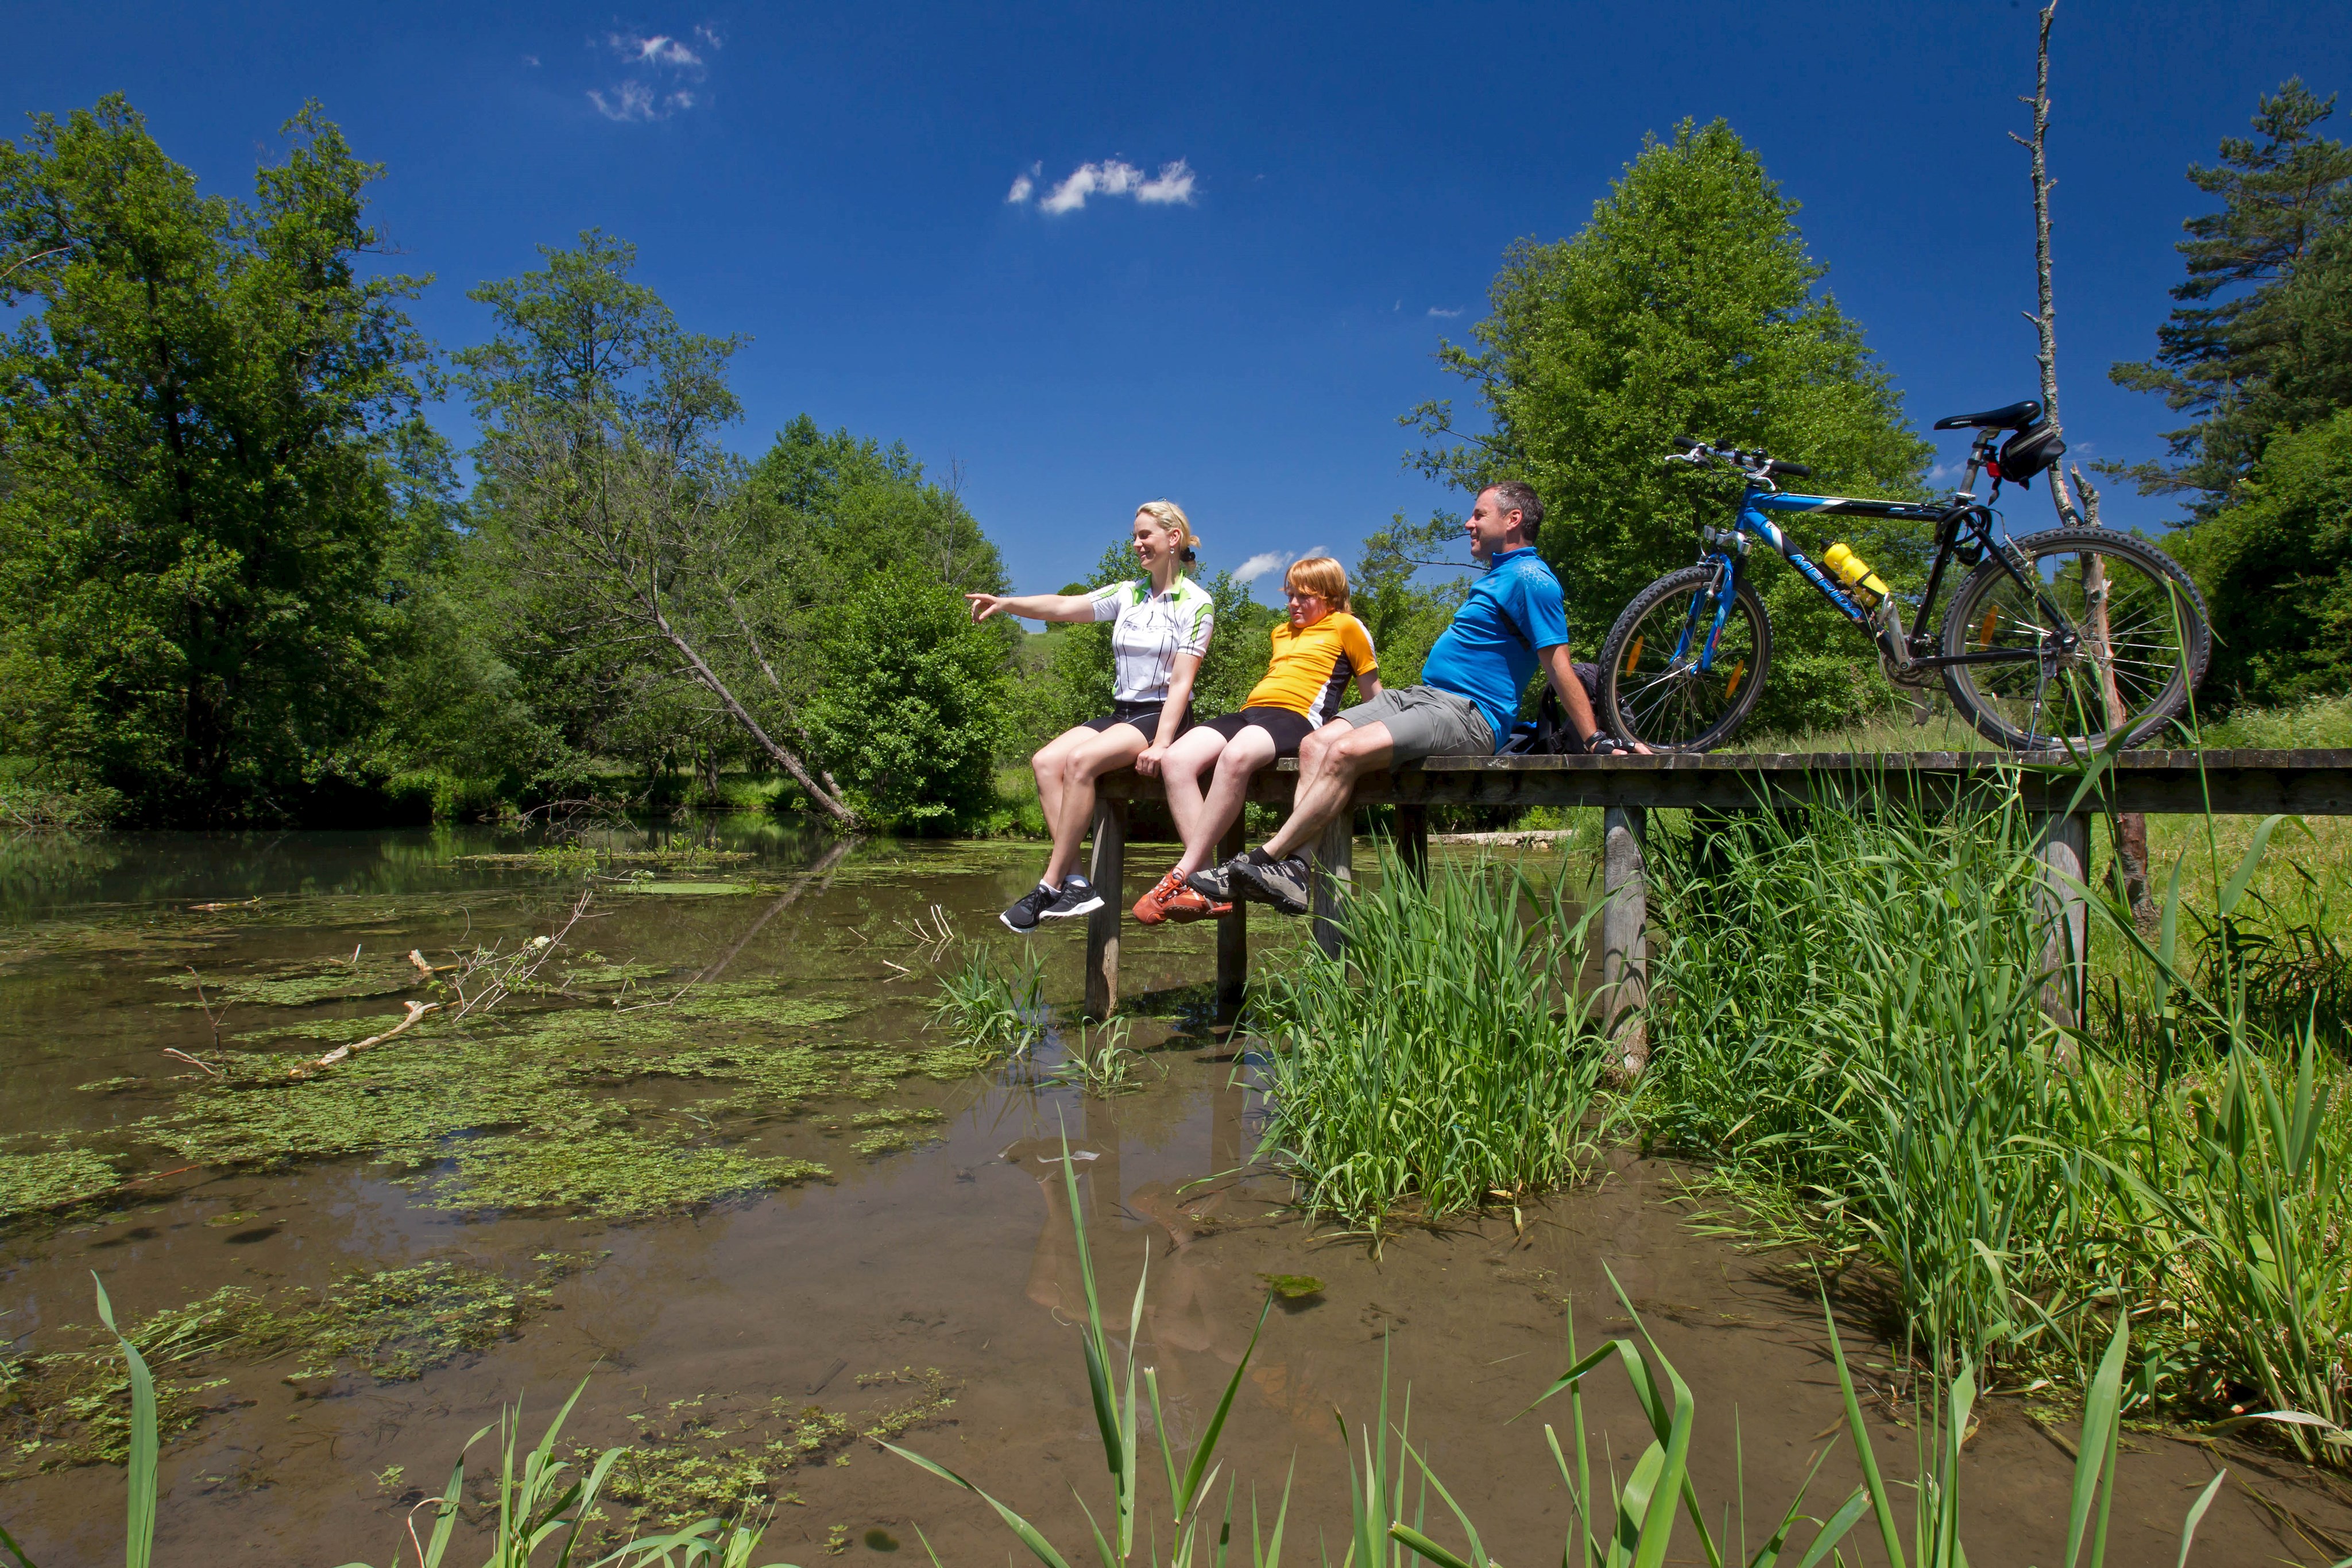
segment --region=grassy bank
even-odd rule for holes
[[[2352,973],[2326,893],[2342,876],[2340,843],[2300,837],[2300,824],[2176,823],[2160,842],[2184,850],[2158,929],[2144,933],[2116,898],[2097,900],[2099,1000],[2083,1029],[2059,1030],[2041,1011],[2042,932],[2029,819],[2011,803],[1954,821],[1814,813],[1741,819],[1702,840],[1654,823],[1652,1070],[1631,1095],[1597,1089],[1598,1030],[1551,983],[1581,963],[1577,911],[1556,897],[1531,900],[1515,873],[1441,864],[1426,891],[1391,868],[1350,914],[1357,942],[1343,963],[1313,956],[1262,989],[1261,1015],[1276,1048],[1271,1147],[1293,1165],[1307,1206],[1370,1227],[1383,1215],[1444,1215],[1572,1178],[1604,1113],[1624,1116],[1652,1148],[1700,1161],[1728,1227],[1749,1239],[1797,1245],[1889,1309],[1888,1329],[1948,1374],[1965,1363],[2013,1385],[2042,1376],[2081,1388],[2119,1320],[2140,1347],[2126,1399],[2137,1409],[2203,1424],[2263,1420],[2272,1436],[2324,1463],[2352,1458],[2352,1251],[2339,1243],[2352,1193],[2352,1106],[2341,1010]]]

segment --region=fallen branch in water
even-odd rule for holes
[[[218,1076],[218,1071],[194,1056],[176,1048],[163,1048],[163,1053],[196,1066],[208,1075]]]
[[[564,925],[552,934],[535,936],[515,953],[502,956],[494,949],[479,949],[450,965],[436,967],[426,961],[419,949],[411,949],[408,959],[428,978],[444,972],[456,972],[449,985],[457,996],[456,1003],[406,1001],[407,1016],[386,1030],[364,1040],[334,1049],[318,1059],[289,1068],[289,1076],[301,1078],[408,1031],[427,1017],[446,1011],[457,1018],[490,1009],[518,988],[530,983],[546,960],[561,948],[571,929],[585,915],[593,899],[593,888],[583,890]],[[466,987],[474,977],[488,972],[488,982],[469,995]]]
[[[336,1048],[303,1068],[295,1070],[295,1076],[305,1076],[310,1071],[335,1064],[352,1054],[388,1040],[414,1027],[425,1018],[442,1010],[446,1003],[423,1003],[411,1000],[406,1002],[407,1016],[391,1029],[364,1040]]]

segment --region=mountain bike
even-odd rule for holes
[[[1770,672],[1774,634],[1764,605],[1749,580],[1751,542],[1761,538],[1849,621],[1871,634],[1888,680],[1914,692],[1940,682],[1957,709],[1982,736],[2016,750],[2097,749],[2120,731],[2129,745],[2157,731],[2181,708],[2208,666],[2211,642],[2204,603],[2193,581],[2174,560],[2146,540],[2111,528],[2061,528],[2011,539],[1991,509],[2004,480],[2024,486],[2065,450],[2034,401],[1937,421],[1934,428],[1976,430],[1964,485],[1943,505],[1789,493],[1775,481],[1811,476],[1806,465],[1684,436],[1670,461],[1737,471],[1746,481],[1732,528],[1702,528],[1698,564],[1659,578],[1633,599],[1613,626],[1601,650],[1599,718],[1618,736],[1661,751],[1706,751],[1726,743],[1754,712]],[[1928,525],[1935,546],[1925,591],[1916,600],[1891,591],[1847,545],[1832,544],[1818,564],[1774,517],[1868,517]],[[1935,631],[1929,628],[1948,570],[1968,569]],[[1994,481],[1986,503],[1972,493],[1980,472]]]

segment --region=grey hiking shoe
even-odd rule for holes
[[[1103,899],[1086,877],[1074,873],[1066,877],[1061,889],[1052,903],[1039,912],[1039,918],[1065,918],[1089,914],[1103,906]]]
[[[1231,903],[1237,895],[1234,868],[1248,857],[1244,854],[1224,862],[1196,871],[1186,879],[1186,886],[1217,903]]]
[[[1041,914],[1061,895],[1059,890],[1048,888],[1042,882],[1001,913],[1000,921],[1013,932],[1025,934],[1036,926]]]
[[[1259,850],[1231,864],[1234,890],[1244,897],[1268,904],[1281,913],[1295,916],[1308,913],[1311,870],[1303,856],[1295,854],[1280,860],[1271,860]]]

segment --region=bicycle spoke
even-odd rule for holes
[[[1622,643],[1614,674],[1618,716],[1633,736],[1660,749],[1683,749],[1711,741],[1738,708],[1746,679],[1759,667],[1758,631],[1744,602],[1733,598],[1719,632],[1714,629],[1718,604],[1706,590],[1665,594],[1639,622]]]
[[[2136,727],[2166,707],[2186,659],[2172,584],[2126,550],[2068,546],[2040,549],[2032,560],[2037,593],[2005,577],[1990,579],[1955,618],[1965,632],[1952,652],[2018,653],[2024,657],[1959,667],[1954,674],[1979,709],[2012,734],[2011,743],[2044,747],[2096,745],[2116,727]],[[2062,645],[2066,630],[2078,638],[2072,649]]]

